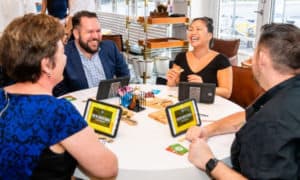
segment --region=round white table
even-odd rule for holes
[[[168,125],[163,124],[148,117],[148,114],[158,110],[147,107],[145,110],[135,114],[132,118],[139,123],[135,126],[131,126],[121,121],[117,136],[112,143],[106,143],[106,146],[110,149],[118,156],[119,166],[118,180],[166,180],[179,180],[186,179],[190,180],[197,179],[210,179],[207,175],[189,162],[187,158],[187,153],[182,156],[172,153],[166,150],[169,145],[178,143],[187,148],[189,147],[189,142],[180,140],[184,137],[184,135],[174,138],[171,135]],[[202,126],[211,122],[236,112],[243,111],[241,107],[222,97],[216,96],[213,104],[206,104],[198,103],[199,113],[209,115],[205,117],[200,116],[202,121]],[[235,134],[227,134],[209,138],[208,143],[217,158],[222,160],[230,157],[230,148]],[[161,92],[155,96],[163,98],[168,98],[176,102],[177,100],[177,88],[158,85],[143,84],[145,85],[129,85],[133,87],[138,86],[141,90],[148,91],[155,89]],[[97,91],[97,87],[89,89],[74,92],[67,94],[76,98],[73,103],[82,115],[88,98],[95,98]],[[119,98],[112,98],[104,101],[114,104],[119,104]],[[77,168],[75,175],[77,177],[87,179]]]

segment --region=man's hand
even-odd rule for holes
[[[193,139],[189,147],[189,149],[188,160],[197,167],[205,171],[206,167],[205,167],[207,162],[210,161],[208,160],[214,157],[214,156],[212,152],[206,142],[203,138],[196,138],[194,139]]]
[[[207,135],[205,128],[203,128],[198,126],[194,126],[190,128],[189,128],[187,132],[185,138],[187,139],[185,140],[192,141],[194,139],[203,138],[205,140],[208,138]]]

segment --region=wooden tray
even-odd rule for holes
[[[161,123],[165,124],[169,123],[168,122],[167,116],[165,110],[158,110],[160,111],[156,111],[148,114],[149,117]]]
[[[189,21],[190,20],[186,17],[150,17],[150,16],[146,19],[148,19],[148,24],[175,24],[188,23]],[[144,17],[138,17],[138,22],[140,23],[144,23]]]
[[[156,98],[150,98],[152,99],[148,98],[146,100],[146,106],[149,107],[156,109],[163,110],[168,106],[174,103],[173,102],[173,101],[168,99],[164,99],[155,97]]]
[[[146,43],[146,47],[151,49],[160,48],[166,48],[179,47],[183,47],[188,45],[188,42],[180,39],[174,38],[158,38],[156,39],[147,39]],[[139,40],[138,42],[140,46],[145,46],[144,40]]]

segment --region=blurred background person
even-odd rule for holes
[[[206,17],[202,17],[193,19],[187,30],[187,38],[190,44],[194,49],[191,51],[179,53],[176,57],[173,66],[167,73],[167,86],[176,86],[180,81],[187,82],[210,83],[215,83],[217,87],[216,90],[216,94],[224,97],[229,98],[231,94],[232,90],[232,68],[229,61],[227,57],[217,52],[210,49],[212,43],[213,33],[213,19]]]
[[[63,79],[63,72],[66,62],[66,57],[64,53],[64,47],[61,39],[64,35],[64,31],[63,27],[58,20],[50,16],[43,14],[34,15],[29,14],[22,17],[18,18],[11,22],[5,30],[0,40],[0,63],[7,71],[7,73],[16,83],[0,90],[0,174],[0,179],[70,179],[77,165],[89,176],[100,178],[109,178],[117,175],[118,165],[116,156],[101,143],[98,141],[98,137],[71,103],[65,99],[57,99],[52,96],[52,90],[55,85]]]
[[[47,10],[48,14],[49,15],[50,15],[59,19],[62,24],[67,24],[69,7],[70,7],[70,4],[72,4],[72,0],[42,0],[42,6],[41,13],[45,14]]]

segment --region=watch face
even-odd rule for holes
[[[207,162],[206,167],[206,171],[210,176],[211,171],[215,168],[219,160],[215,158],[212,158]]]

